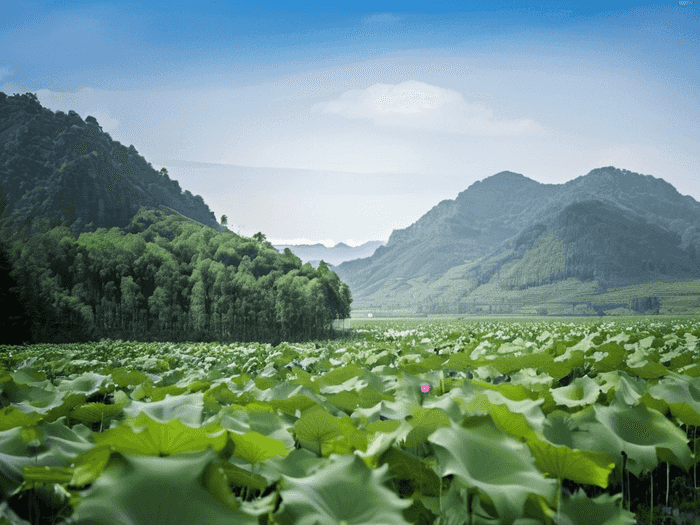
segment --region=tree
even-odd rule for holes
[[[257,233],[253,235],[253,239],[254,239],[259,242],[265,242],[266,240],[266,235],[261,232],[257,232]]]
[[[162,169],[161,167],[160,173],[164,176],[162,177],[168,178],[168,172],[166,168],[164,167]]]
[[[17,283],[10,273],[13,269],[12,258],[9,252],[9,246],[3,241],[0,245],[0,300],[6,309],[6,314],[0,321],[0,335],[3,344],[19,345],[26,341],[31,341],[31,319],[22,302],[16,288]]]
[[[221,218],[221,225],[225,227],[227,226],[228,222],[227,216],[226,215],[222,215]]]

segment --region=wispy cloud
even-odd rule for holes
[[[365,89],[357,89],[344,92],[337,99],[314,105],[312,110],[319,113],[334,114],[350,119],[369,119],[382,126],[392,126],[428,130],[435,132],[496,136],[529,135],[539,133],[543,128],[533,119],[522,119],[508,120],[495,117],[492,109],[480,102],[469,102],[457,91],[413,80],[397,84],[389,84],[377,83]]]

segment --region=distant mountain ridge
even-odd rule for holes
[[[328,247],[320,243],[309,245],[274,245],[282,254],[287,247],[305,263],[309,262],[316,267],[321,260],[332,266],[336,266],[344,262],[356,259],[368,257],[372,256],[378,247],[386,245],[386,241],[369,241],[358,246],[353,247],[341,242],[332,247]]]
[[[700,204],[691,197],[680,195],[673,186],[661,179],[606,166],[563,184],[543,184],[513,172],[502,172],[474,183],[453,200],[442,201],[409,227],[393,231],[385,247],[379,247],[372,257],[343,263],[334,270],[350,286],[355,299],[391,294],[408,285],[404,281],[416,278],[428,283],[459,266],[464,280],[473,282],[472,289],[491,281],[502,287],[527,287],[574,277],[583,281],[597,280],[603,287],[648,281],[660,276],[680,278],[700,278]],[[525,268],[535,260],[546,261],[546,269]],[[546,256],[543,250],[552,250]]]
[[[180,188],[179,183],[153,168],[132,146],[126,147],[103,132],[96,119],[90,116],[84,120],[75,112],[54,112],[42,106],[34,94],[8,96],[0,91],[0,142],[4,147],[0,149],[0,183],[4,208],[1,215],[15,231],[31,232],[34,219],[48,221],[49,225],[67,224],[75,234],[100,228],[126,227],[141,206],[170,213],[176,212],[218,231],[223,230],[201,196]]]

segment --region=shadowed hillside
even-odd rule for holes
[[[518,290],[575,279],[581,282],[595,282],[600,290],[661,280],[700,279],[700,204],[691,197],[680,195],[670,184],[660,179],[610,167],[597,169],[561,185],[541,184],[519,174],[503,172],[473,184],[455,199],[441,202],[408,228],[394,231],[385,247],[380,247],[372,257],[346,262],[336,268],[338,275],[349,284],[358,303],[366,305],[381,302],[387,307],[415,309],[432,302],[454,302],[465,300],[479,287],[490,283],[503,290]]]
[[[214,215],[201,197],[181,188],[178,182],[169,178],[166,172],[156,171],[132,146],[126,147],[103,132],[95,118],[89,116],[84,120],[75,112],[54,112],[41,106],[34,94],[8,96],[0,92],[0,179],[5,205],[1,216],[14,231],[26,234],[31,233],[33,220],[47,221],[50,226],[65,224],[74,234],[99,228],[126,227],[140,207],[171,209],[214,229],[221,230]]]

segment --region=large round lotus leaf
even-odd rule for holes
[[[137,418],[124,420],[120,425],[94,436],[94,441],[99,444],[110,446],[115,450],[122,452],[143,455],[172,455],[201,450],[211,447],[218,451],[225,447],[227,439],[227,432],[219,425],[213,424],[203,428],[192,428],[175,419],[165,423],[154,420],[142,412]]]
[[[669,376],[659,381],[656,385],[649,389],[649,394],[656,399],[660,399],[666,402],[670,408],[672,414],[687,425],[700,426],[700,379],[687,380],[681,377],[671,377]]]
[[[640,398],[645,394],[646,382],[633,377],[622,371],[615,371],[598,374],[595,380],[601,386],[601,390],[607,394],[608,404],[615,396],[626,404],[631,406],[639,403]]]
[[[620,507],[619,500],[623,495],[619,494],[612,496],[604,494],[592,499],[587,497],[584,491],[580,490],[560,505],[559,516],[554,518],[556,525],[633,525],[637,523],[634,514]]]
[[[461,402],[462,406],[471,413],[489,413],[497,426],[505,432],[516,437],[528,438],[543,430],[545,418],[541,408],[542,400],[534,401],[528,400],[515,401],[507,398],[498,391],[487,390],[482,394],[477,395],[467,402]]]
[[[452,423],[450,427],[437,429],[427,440],[433,444],[438,462],[438,471],[441,476],[454,475],[462,484],[471,489],[476,489],[490,500],[501,518],[514,519],[522,516],[525,502],[529,494],[539,494],[547,498],[553,498],[556,492],[557,484],[555,480],[545,478],[535,465],[534,459],[527,445],[497,430],[488,416],[485,423],[466,429]]]
[[[206,451],[167,458],[113,454],[110,463],[99,478],[84,492],[71,518],[71,523],[78,525],[163,525],[182,524],[203,525],[258,524],[258,518],[231,508],[233,501],[226,505],[220,497],[227,489],[225,476],[207,476],[207,467],[217,455],[213,450]],[[205,489],[204,485],[209,485],[212,492]],[[219,487],[212,487],[212,483],[219,483]]]
[[[596,401],[600,392],[600,387],[595,381],[587,376],[574,379],[571,384],[565,387],[561,387],[551,390],[552,397],[557,404],[566,406],[571,408],[576,407],[582,407],[594,404]]]
[[[302,478],[291,478],[284,475],[281,484],[282,503],[275,519],[283,525],[314,525],[318,524],[331,525],[360,525],[371,524],[394,525],[408,525],[403,516],[403,510],[411,506],[412,500],[403,500],[383,485],[386,477],[387,465],[374,470],[369,469],[357,455],[341,456],[333,455],[330,464],[310,476]]]
[[[578,430],[572,433],[573,447],[584,450],[607,452],[621,461],[623,450],[628,456],[627,467],[635,476],[639,476],[643,470],[652,470],[657,466],[659,457],[664,461],[668,461],[687,469],[691,464],[690,450],[687,445],[687,439],[685,433],[657,411],[649,409],[643,404],[630,407],[615,398],[609,407],[595,405],[572,416],[573,423]]]
[[[597,485],[603,488],[607,488],[609,475],[615,466],[614,458],[608,453],[574,450],[568,447],[554,445],[538,439],[528,439],[527,443],[536,460],[536,464],[542,472],[554,478],[571,480],[580,484],[586,484]]]

